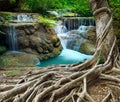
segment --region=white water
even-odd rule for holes
[[[65,19],[64,22],[60,21],[58,23],[56,27],[55,26],[55,31],[57,34],[59,38],[64,49],[68,48],[69,49],[76,50],[74,51],[79,51],[81,44],[85,42],[87,38],[87,35],[86,37],[85,32],[87,32],[89,29],[91,25],[92,27],[93,21],[94,23],[93,19],[87,19],[89,20],[85,19],[82,19],[78,20],[77,24],[78,23],[79,24],[77,29],[69,30],[71,29],[70,26],[71,28],[70,24],[73,23],[74,25],[73,25],[74,27],[72,28],[75,28],[76,24],[75,25],[76,22],[77,21],[73,22],[71,22],[71,19],[68,19],[68,22],[67,22],[69,26],[68,27],[68,28],[64,25],[66,21]],[[86,23],[90,25],[88,26],[86,26]]]
[[[27,22],[25,23],[29,22],[32,22],[36,20],[34,19],[33,18],[31,14],[19,14],[17,15],[10,20],[10,22],[16,22],[14,23],[18,22],[20,23]]]
[[[95,25],[94,20],[92,17],[68,17],[64,18],[63,22],[65,26],[66,26],[69,31],[72,30],[76,30],[80,27],[79,26],[83,25],[84,26],[94,26]]]
[[[8,36],[9,48],[10,51],[17,51],[18,49],[17,35],[16,28],[14,25],[10,25],[7,30],[8,35],[7,33]],[[30,14],[18,14],[15,18],[10,21],[14,21],[18,23],[18,22],[22,23],[20,22],[29,22],[33,21],[32,15]]]
[[[61,42],[63,48],[66,49],[67,44],[67,40],[69,36],[68,36],[66,32],[67,32],[67,28],[62,24],[62,21],[59,21],[57,24],[56,28],[55,26],[55,31],[59,38]]]
[[[44,66],[48,66],[56,64],[74,64],[80,62],[85,62],[83,61],[88,60],[93,57],[91,56],[93,55],[86,55],[79,52],[78,51],[80,47],[80,46],[87,38],[86,34],[85,36],[84,33],[85,32],[88,30],[88,27],[84,25],[82,25],[82,23],[84,23],[85,22],[81,20],[82,22],[81,25],[78,26],[77,30],[69,30],[72,28],[67,28],[64,24],[66,23],[59,21],[56,27],[55,26],[55,31],[57,34],[57,35],[59,38],[63,47],[63,49],[61,53],[61,54],[56,57],[41,61],[39,65],[39,62],[37,66],[44,67]],[[69,22],[70,24],[72,23],[70,22]],[[76,24],[73,25],[76,26]],[[69,25],[68,27],[70,27]]]
[[[78,29],[79,31],[84,32],[88,31],[88,27],[83,25],[80,25]]]
[[[15,26],[9,26],[7,32],[8,32],[7,36],[8,35],[9,49],[11,51],[17,51],[18,49],[17,35]]]
[[[25,14],[18,14],[17,17],[17,21],[22,22],[28,22],[33,20],[31,15]]]

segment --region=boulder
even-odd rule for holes
[[[16,27],[17,29],[16,28],[17,32],[16,30],[18,37],[17,35],[18,46],[20,51],[28,53],[34,54],[38,56],[40,60],[49,59],[47,58],[53,57],[57,55],[61,52],[62,48],[60,41],[55,33],[53,29],[51,29],[45,25],[41,23],[36,23],[33,25],[25,25],[23,26],[19,25]]]
[[[72,30],[68,32],[67,31],[67,36],[69,36],[65,38],[68,39],[67,44],[67,48],[75,50],[85,54],[94,54],[95,50],[96,38],[96,33],[95,26],[85,26],[86,28],[86,30]]]
[[[88,38],[85,42],[81,44],[79,51],[82,53],[92,55],[90,54],[94,54],[95,50],[96,40],[96,33],[95,26],[90,26],[87,32],[85,32],[85,35],[89,37]]]
[[[81,44],[79,51],[82,53],[89,55],[90,55],[94,54],[95,50],[95,44],[93,44],[88,40],[86,41],[85,42]]]
[[[73,49],[71,50],[79,51],[79,49],[82,43],[84,43],[88,38],[88,36],[84,33],[80,32],[82,31],[76,30],[72,30],[66,33],[68,34],[66,35],[67,37],[66,36],[67,41],[67,45],[66,45],[68,49]]]
[[[95,26],[88,26],[88,28],[87,32],[84,33],[88,36],[88,40],[94,44],[96,44],[96,30]]]
[[[11,51],[13,52],[8,52],[4,53],[1,57],[0,55],[0,67],[6,66],[4,67],[17,66],[23,66],[21,67],[26,66],[34,66],[39,62],[39,58],[35,55],[31,54],[28,54],[23,52]]]

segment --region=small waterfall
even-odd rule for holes
[[[86,33],[84,32],[87,32],[88,31],[90,27],[95,25],[94,20],[92,17],[75,17],[71,18],[71,17],[69,18],[65,18],[61,21],[59,21],[55,29],[55,33],[56,32],[58,36],[61,41],[61,43],[64,49],[71,49],[77,51],[79,51],[81,44],[85,42],[87,40],[88,36],[84,34]]]
[[[63,21],[64,24],[68,30],[68,31],[72,30],[76,30],[80,27],[79,26],[83,25],[81,26],[95,26],[95,23],[93,18],[91,17],[64,17],[62,21]]]
[[[83,35],[80,31],[76,30],[72,30],[72,31],[67,32],[67,34],[69,37],[67,39],[67,48],[70,49],[77,51],[79,51],[81,44],[85,42],[88,37],[84,34]]]
[[[22,22],[28,22],[33,20],[31,15],[25,14],[18,14],[17,16],[17,20],[20,22],[24,21]]]
[[[8,35],[9,49],[11,51],[17,51],[18,49],[17,36],[16,30],[15,26],[9,26],[7,32],[8,32],[7,36]]]
[[[67,41],[67,37],[68,37],[66,33],[67,32],[67,28],[64,26],[62,21],[59,21],[57,24],[56,28],[55,26],[55,31],[57,34],[59,38],[64,49],[66,49]]]
[[[58,25],[55,27],[55,32],[58,34],[66,33],[67,32],[67,28],[66,27],[63,23],[64,22],[60,21],[56,24]]]
[[[33,18],[31,14],[18,14],[14,16],[13,16],[11,20],[9,21],[12,22],[18,22],[23,23],[23,22],[27,23],[28,22],[32,22],[36,20],[34,19]]]

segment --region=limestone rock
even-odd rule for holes
[[[35,23],[33,27],[33,25],[22,26],[18,26],[17,29],[18,38],[19,50],[25,52],[34,54],[40,57],[38,58],[41,60],[42,60],[46,59],[50,57],[53,57],[59,54],[60,53],[62,48],[59,40],[57,36],[54,31],[55,30],[53,30],[49,28],[46,27],[48,26],[41,24]],[[34,28],[38,28],[37,30]]]

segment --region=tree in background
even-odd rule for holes
[[[27,12],[37,12],[42,14],[46,14],[46,11],[50,10],[63,9],[69,10],[73,12],[73,13],[77,13],[81,16],[92,16],[92,13],[88,4],[88,0],[0,0],[0,10],[3,11],[13,11],[24,12],[22,11]],[[114,15],[114,19],[115,18],[119,19],[120,13],[119,14],[120,10],[119,8],[120,4],[120,0],[109,0],[110,7]]]

